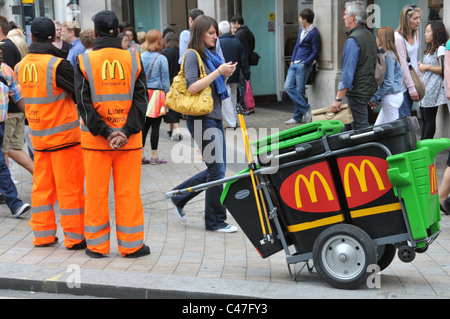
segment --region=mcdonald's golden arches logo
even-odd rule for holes
[[[331,189],[327,181],[321,173],[317,171],[313,171],[308,180],[303,174],[298,175],[296,179],[295,186],[295,195],[297,208],[302,208],[303,206],[301,201],[300,188],[300,183],[303,182],[307,189],[312,203],[317,203],[318,201],[317,197],[316,184],[316,180],[320,181],[320,182],[324,189],[327,197],[328,201],[331,201],[335,199],[334,195],[332,194]]]
[[[323,162],[306,167],[296,172],[286,179],[280,189],[281,196],[285,204],[295,210],[313,213],[322,213],[336,211],[341,209],[337,195],[331,171],[327,162]]]
[[[430,173],[430,195],[432,196],[437,194],[438,192],[438,185],[436,168],[436,164],[432,164],[434,165],[430,165],[429,169]]]
[[[35,64],[27,64],[24,66],[23,73],[23,83],[32,82],[38,83],[39,79],[38,75],[38,71]]]
[[[362,193],[369,191],[367,187],[366,172],[366,168],[369,168],[373,175],[375,179],[377,186],[380,191],[385,190],[385,187],[379,172],[375,166],[371,161],[367,160],[363,160],[359,167],[352,163],[347,164],[345,168],[344,177],[345,192],[347,197],[353,197],[351,192],[349,174],[352,169],[355,174],[359,183],[353,185],[359,185]]]
[[[360,156],[355,156],[351,157],[338,158],[338,164],[349,208],[357,207],[373,201],[379,198],[392,189],[392,187],[387,172],[389,167],[387,161],[384,159],[376,157]]]
[[[116,80],[116,70],[118,70],[120,80],[125,80],[125,78],[124,69],[122,65],[118,60],[115,60],[111,63],[108,59],[104,61],[102,68],[102,78],[105,82],[108,78],[107,75],[109,70],[109,72],[110,79]]]

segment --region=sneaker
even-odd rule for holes
[[[171,136],[171,141],[179,141],[183,140],[183,135],[180,134],[180,133],[176,133],[172,135]]]
[[[306,123],[311,123],[312,119],[311,110],[310,110],[303,116],[302,121],[302,123],[308,124]]]
[[[293,119],[291,119],[285,122],[286,125],[292,125],[301,124],[301,122],[299,122]]]
[[[12,215],[14,218],[18,218],[19,217],[25,213],[27,213],[31,208],[30,204],[26,203],[24,204],[13,212]]]
[[[151,254],[150,249],[147,245],[143,245],[139,250],[133,253],[129,254],[126,254],[122,256],[125,258],[137,258]]]
[[[174,204],[175,206],[175,210],[176,214],[181,220],[186,221],[187,219],[185,213],[183,209],[179,207]]]
[[[238,228],[235,226],[228,225],[220,229],[215,230],[213,230],[217,232],[228,233],[233,233],[238,231]]]
[[[6,201],[4,195],[0,194],[0,204],[6,204]]]

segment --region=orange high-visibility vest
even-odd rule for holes
[[[45,151],[52,150],[67,146],[75,145],[80,143],[80,123],[75,103],[72,98],[64,89],[57,87],[55,78],[57,68],[63,59],[45,54],[29,54],[20,62],[15,66],[15,72],[22,90],[22,94],[26,105],[26,114],[31,130],[31,138],[34,149],[40,151]]]
[[[79,56],[79,63],[80,69],[89,83],[91,92],[91,98],[94,106],[97,112],[105,123],[114,130],[119,130],[124,127],[127,121],[129,112],[132,105],[135,85],[142,68],[141,62],[138,54],[131,53],[125,50],[114,48],[106,48],[94,51]],[[81,144],[83,149],[112,151],[107,140],[102,136],[95,136],[91,134],[87,126],[83,122]],[[142,139],[142,132],[131,135],[127,145],[120,150],[134,150],[143,148]]]

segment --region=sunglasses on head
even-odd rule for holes
[[[406,12],[407,15],[410,11],[411,11],[415,10],[419,7],[415,5],[411,5]]]

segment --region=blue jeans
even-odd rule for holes
[[[408,91],[407,91],[405,92],[404,93],[404,101],[400,108],[399,109],[399,118],[405,117],[406,116],[410,117],[411,115],[411,111],[413,106],[413,102],[410,95]]]
[[[226,145],[222,121],[209,118],[204,118],[200,120],[195,120],[188,118],[187,123],[188,130],[201,150],[207,169],[196,175],[174,188],[174,190],[184,189],[206,183],[222,179],[225,177],[226,165]],[[226,219],[226,210],[221,204],[220,200],[223,190],[223,185],[208,188],[205,192],[205,228],[208,230],[216,230],[227,226]],[[172,199],[173,203],[179,208],[183,208],[187,203],[202,192],[193,192]]]
[[[7,205],[12,213],[14,212],[24,204],[18,197],[18,193],[15,185],[12,180],[9,169],[6,164],[4,155],[0,150],[0,192],[4,197]],[[3,142],[5,123],[1,121],[0,126],[0,149],[2,148]]]
[[[301,122],[304,114],[308,112],[311,106],[307,103],[306,96],[306,82],[312,70],[312,65],[307,66],[303,66],[301,62],[296,64],[292,64],[289,68],[285,83],[285,89],[291,100],[294,104],[294,112],[293,119],[299,122]]]

